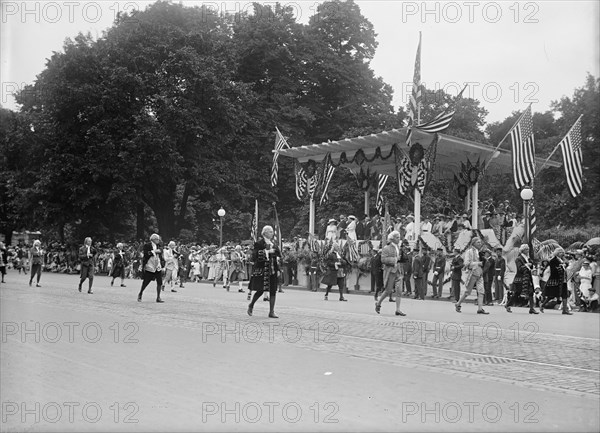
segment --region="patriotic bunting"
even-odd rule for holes
[[[378,176],[378,183],[376,201],[376,207],[380,215],[383,215],[384,201],[382,193],[384,187],[390,175],[380,174]]]

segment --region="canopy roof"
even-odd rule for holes
[[[400,149],[408,155],[408,147],[405,142],[406,138],[407,128],[400,128],[369,135],[328,142],[284,149],[279,151],[280,155],[295,158],[301,163],[311,160],[321,162],[329,152],[334,163],[339,163],[341,154],[345,152],[347,159],[351,160],[358,150],[362,149],[367,159],[372,159],[379,147],[382,156],[387,157],[390,153],[394,144],[400,144]],[[512,173],[512,161],[511,152],[506,149],[495,150],[492,146],[440,133],[437,148],[434,175],[434,179],[451,179],[460,171],[461,163],[466,163],[467,159],[474,163],[479,159],[482,162],[491,160],[486,172],[488,174]],[[376,158],[372,162],[364,161],[362,166],[378,173],[385,174],[395,177],[396,173],[395,161],[393,156],[387,159]],[[413,143],[418,142],[427,149],[432,142],[435,135],[415,130],[412,136]],[[352,170],[358,170],[361,166],[357,162],[344,165]],[[536,169],[540,169],[545,159],[541,158],[536,158]],[[545,167],[561,167],[560,163],[548,161]],[[504,147],[510,147],[507,142]]]

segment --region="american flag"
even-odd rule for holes
[[[325,159],[324,163],[323,172],[323,178],[322,176],[323,185],[320,203],[321,204],[328,199],[327,190],[332,177],[335,171],[335,167],[332,162],[330,154],[328,154]]]
[[[278,161],[279,152],[285,145],[288,149],[290,147],[287,143],[284,137],[276,126],[275,152],[273,156],[273,162],[271,172],[271,182],[273,189],[277,185],[278,177],[278,166],[277,159]]]
[[[410,188],[411,184],[412,170],[413,172],[412,164],[408,156],[404,156],[401,161],[397,168],[397,176],[399,191],[400,195],[405,195]]]
[[[421,92],[421,71],[420,73],[421,65],[421,32],[419,32],[419,42],[416,57],[414,71],[412,92],[409,103],[409,121],[406,139],[407,146],[411,145],[412,128],[419,120],[419,106],[420,106],[422,97]]]
[[[532,183],[535,173],[535,147],[533,131],[533,124],[531,110],[531,105],[529,105],[511,130],[510,133],[512,148],[513,175],[515,187],[519,190],[524,186]]]
[[[575,197],[581,193],[582,189],[582,152],[581,147],[582,143],[581,124],[581,116],[580,116],[567,134],[559,144],[561,148],[568,187],[572,196]]]
[[[382,174],[378,174],[378,184],[376,200],[376,207],[380,215],[384,214],[383,213],[383,209],[384,201],[383,197],[382,192],[389,177],[389,175]]]
[[[258,200],[255,200],[255,210],[252,221],[251,228],[251,239],[255,242],[257,241],[258,237]]]
[[[456,104],[452,105],[452,109],[449,107],[437,116],[432,120],[428,122],[417,125],[415,129],[426,132],[431,133],[435,133],[440,132],[447,128],[451,122],[456,111]],[[460,100],[464,91],[468,87],[466,85],[457,96],[456,101]]]
[[[307,188],[307,176],[306,172],[302,166],[295,160],[295,166],[296,188],[296,195],[299,201],[300,199],[301,201],[306,192]]]

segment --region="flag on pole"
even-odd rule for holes
[[[456,111],[456,104],[453,104],[450,108],[450,106],[432,120],[415,126],[415,129],[425,132],[431,133],[435,133],[440,132],[447,128],[450,124]],[[457,96],[456,101],[460,100],[464,91],[468,87],[466,85]]]
[[[378,184],[376,200],[376,207],[378,211],[378,212],[381,216],[383,213],[384,205],[384,201],[383,197],[382,192],[389,177],[389,175],[382,174],[378,174]]]
[[[533,124],[531,110],[531,105],[529,105],[511,130],[510,135],[512,147],[513,176],[515,187],[520,190],[523,186],[531,184],[535,175],[535,147],[533,131]]]
[[[275,152],[273,156],[273,161],[271,173],[271,181],[272,187],[276,187],[278,180],[278,161],[279,152],[285,145],[288,149],[290,147],[281,133],[276,126]]]
[[[567,182],[571,194],[574,198],[582,192],[582,152],[581,147],[582,143],[581,126],[581,116],[580,116],[567,134],[559,144],[561,148]]]
[[[328,154],[325,159],[322,178],[323,185],[320,203],[319,202],[320,206],[324,201],[328,199],[327,192],[328,187],[334,172],[335,172],[335,168],[332,163],[330,154]]]
[[[533,239],[535,233],[537,229],[537,221],[533,199],[530,203],[530,239]]]
[[[421,92],[421,71],[420,73],[421,65],[421,32],[419,32],[419,42],[416,55],[413,79],[413,85],[409,105],[409,121],[406,139],[407,146],[411,146],[412,127],[419,122],[419,106],[420,106],[422,97]]]
[[[391,223],[391,219],[389,211],[389,204],[385,202],[385,215],[382,226],[382,238],[381,244],[382,246],[386,244],[387,238],[388,233],[392,231],[393,229],[394,228],[390,229],[392,225]]]
[[[308,183],[306,171],[304,169],[301,164],[296,161],[294,163],[295,167],[296,187],[296,194],[297,198],[301,201],[306,192],[307,188],[307,183]]]
[[[258,200],[255,200],[255,211],[252,219],[251,232],[251,239],[255,242],[257,241],[258,237]]]

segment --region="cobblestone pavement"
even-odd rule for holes
[[[102,312],[140,324],[145,323],[198,330],[201,339],[220,339],[225,342],[236,338],[260,344],[292,344],[307,350],[337,353],[382,363],[439,372],[446,374],[507,383],[531,389],[548,390],[595,399],[600,395],[600,341],[598,337],[598,314],[577,315],[584,325],[592,327],[590,338],[540,332],[543,315],[533,316],[513,315],[521,321],[491,316],[443,314],[437,322],[375,314],[372,299],[357,297],[350,300],[365,305],[359,312],[339,310],[344,304],[330,301],[326,309],[321,301],[318,310],[305,301],[312,294],[299,292],[280,295],[277,311],[281,318],[276,320],[266,318],[267,302],[258,301],[253,317],[246,316],[246,294],[228,293],[205,284],[191,286],[176,294],[166,292],[166,304],[156,305],[154,283],[144,292],[144,302],[139,304],[134,300],[140,282],[128,280],[128,288],[109,288],[107,278],[97,277],[94,296],[76,292],[77,276],[44,275],[43,288],[30,288],[24,283],[2,285],[1,298],[26,303],[52,306],[57,305],[64,309],[94,313]],[[388,314],[394,310],[386,301],[381,308]]]

